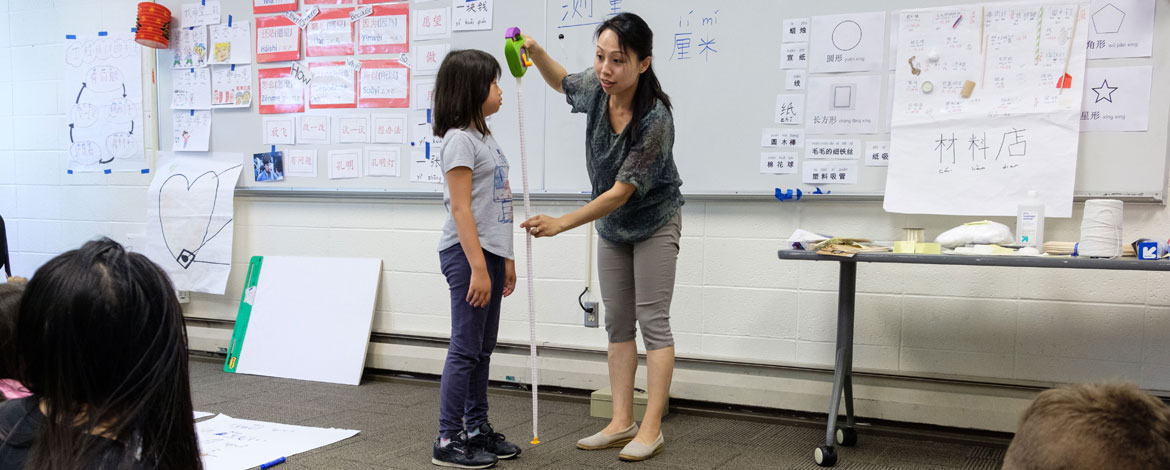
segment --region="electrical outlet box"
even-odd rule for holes
[[[190,302],[190,291],[178,290],[177,293],[177,297],[180,304],[185,304]]]
[[[585,301],[583,304],[585,308],[584,313],[584,326],[594,328],[599,327],[598,310],[598,303],[594,301]]]

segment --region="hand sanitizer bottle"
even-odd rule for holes
[[[1036,191],[1028,191],[1028,201],[1019,205],[1016,229],[1016,243],[1024,246],[1033,247],[1043,254],[1044,205],[1039,199]]]

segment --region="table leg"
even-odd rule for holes
[[[836,464],[837,422],[842,392],[846,399],[846,427],[842,428],[841,444],[846,446],[853,445],[856,441],[856,436],[853,430],[854,421],[852,395],[852,365],[856,271],[856,261],[840,261],[837,333],[833,388],[831,392],[829,411],[826,427],[826,436],[825,445],[817,448],[813,455],[817,465],[830,466]]]

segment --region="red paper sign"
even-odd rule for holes
[[[409,5],[405,3],[400,4],[374,5],[372,14],[358,21],[357,46],[359,54],[394,54],[408,52],[409,28]]]
[[[331,108],[355,108],[357,100],[356,72],[343,61],[335,61],[331,62],[309,62],[309,68],[313,75],[313,79],[310,85],[310,107],[314,109]]]
[[[326,8],[320,10],[319,14],[311,20],[306,29],[306,56],[312,57],[350,55],[354,54],[353,25],[350,19],[349,15],[353,8]]]
[[[272,16],[256,17],[256,55],[258,63],[300,60],[300,29],[290,20],[282,15]]]
[[[352,4],[352,0],[302,0],[304,5],[335,5]],[[387,0],[379,0],[382,1],[389,1]]]
[[[295,113],[304,112],[305,108],[303,83],[292,75],[289,67],[277,67],[258,70],[260,88],[259,95],[260,101],[259,114]]]
[[[409,92],[410,88],[409,69],[398,62],[393,60],[364,60],[359,75],[359,97],[358,106],[362,108],[409,108]]]
[[[269,13],[275,13],[289,11],[295,11],[297,8],[297,0],[253,0],[253,10],[254,14]]]

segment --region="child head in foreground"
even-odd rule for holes
[[[19,307],[15,332],[16,377],[33,395],[4,403],[0,410],[0,463],[25,458],[24,468],[53,469],[104,468],[138,468],[201,469],[194,427],[188,372],[187,341],[181,309],[168,276],[142,254],[128,252],[111,239],[99,239],[56,257],[37,270],[27,285]]]
[[[1023,414],[1019,428],[1005,456],[1003,470],[1031,470],[1054,469],[1066,470],[1113,469],[1138,470],[1170,469],[1170,407],[1132,384],[1081,384],[1047,390],[1039,394]]]
[[[0,285],[0,402],[21,396],[19,383],[14,380],[15,358],[13,350],[14,334],[17,312],[24,287],[23,282],[9,282]]]

